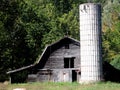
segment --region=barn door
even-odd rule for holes
[[[72,70],[72,82],[76,82],[77,80],[77,74],[75,70]]]

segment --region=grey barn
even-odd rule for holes
[[[37,63],[24,67],[14,70],[7,72],[11,77],[11,83],[16,82],[15,79],[14,80],[16,74],[23,71],[28,70],[29,73],[28,73],[26,78],[23,80],[26,80],[28,82],[34,82],[38,81],[42,82],[46,81],[59,82],[72,82],[76,81],[79,82],[80,74],[80,45],[79,41],[76,40],[72,38],[68,37],[65,37],[60,40],[46,47],[42,54]]]

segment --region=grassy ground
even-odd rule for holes
[[[120,83],[113,83],[109,82],[105,83],[99,83],[93,84],[83,85],[76,83],[52,83],[48,82],[44,83],[40,83],[36,82],[38,83],[32,83],[18,84],[10,84],[6,85],[4,84],[0,84],[0,90],[12,90],[16,88],[26,88],[26,90],[120,90]]]

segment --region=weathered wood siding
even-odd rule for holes
[[[73,76],[74,77],[76,77],[76,78],[75,80],[77,81],[79,81],[79,77],[78,79],[77,77],[80,76],[81,75],[76,72],[80,67],[80,46],[78,44],[71,42],[73,43],[69,43],[69,47],[68,49],[64,46],[66,45],[63,45],[59,48],[54,51],[55,52],[51,51],[51,53],[49,50],[49,54],[50,54],[48,58],[45,59],[44,57],[44,60],[40,63],[44,66],[43,67],[39,69],[39,70],[36,74],[37,76],[36,81],[44,82],[45,81],[60,82],[70,82],[74,81],[74,80]],[[64,58],[74,58],[74,65],[72,64],[74,67],[65,68],[64,66],[65,62],[64,64]],[[44,61],[45,61],[45,63],[41,63]],[[76,73],[73,73],[74,72]]]
[[[69,44],[69,49],[65,49],[65,46],[62,47],[52,53],[48,59],[44,67],[46,69],[64,69],[64,59],[66,56],[70,56],[75,57],[74,62],[74,68],[79,68],[80,66],[80,48],[79,50],[80,47],[78,45],[74,44]]]
[[[59,70],[53,70],[53,74],[51,78],[51,81],[56,82],[72,82],[72,77],[71,79],[72,75],[72,71],[70,70],[65,69],[67,70],[61,70],[57,69]]]

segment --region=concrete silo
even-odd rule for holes
[[[90,3],[84,3],[86,4],[81,4],[79,8],[80,22],[80,44],[81,48],[80,46],[81,67],[81,74],[80,83],[91,83],[99,81],[103,80],[102,79],[102,64],[101,47],[101,6],[100,4]]]

